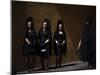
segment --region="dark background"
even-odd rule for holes
[[[25,19],[30,16],[32,16],[33,17],[36,31],[37,33],[40,28],[41,28],[42,24],[43,21],[45,17],[50,19],[51,23],[52,36],[56,28],[57,20],[62,19],[64,24],[65,29],[67,38],[67,54],[68,55],[64,56],[63,63],[66,63],[75,61],[79,61],[78,54],[76,53],[76,49],[78,45],[78,43],[81,38],[84,28],[84,22],[87,15],[91,15],[93,16],[92,21],[92,29],[96,34],[96,6],[90,6],[76,5],[58,4],[52,4],[31,2],[24,2],[12,1],[12,65],[11,63],[13,72],[25,70],[26,69],[25,58],[23,55],[23,52],[22,47],[24,42],[25,26]],[[55,57],[53,51],[52,49],[52,51],[53,55],[50,58],[50,65],[55,64]],[[37,57],[36,64],[36,66],[40,66],[40,61],[39,57]]]

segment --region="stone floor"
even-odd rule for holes
[[[35,73],[39,73],[52,72],[65,71],[70,71],[81,70],[85,70],[89,69],[88,64],[88,62],[76,61],[74,62],[63,64],[62,63],[62,67],[58,68],[55,68],[55,65],[49,66],[49,69],[47,70],[42,70],[41,67],[39,67],[33,68],[35,69],[31,71],[27,70],[19,72],[16,73],[19,74],[28,74]]]

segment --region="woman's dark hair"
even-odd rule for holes
[[[26,31],[29,30],[28,25],[29,20],[32,24],[31,29],[32,30],[34,30],[34,23],[32,17],[28,17],[26,20]]]
[[[42,26],[41,30],[43,27],[43,23],[46,22],[47,23],[46,28],[47,30],[51,31],[51,29],[50,20],[46,18],[45,18],[43,22],[42,21]]]
[[[64,24],[63,24],[62,20],[58,20],[57,23],[56,33],[58,30],[59,32],[59,24],[62,24],[62,31],[65,32],[64,28]]]

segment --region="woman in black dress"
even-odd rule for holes
[[[60,19],[59,21],[58,19],[57,28],[54,34],[54,41],[53,39],[54,45],[54,52],[56,56],[56,67],[61,67],[62,59],[63,59],[63,55],[67,54],[66,53],[66,36],[64,28],[63,23]]]
[[[49,55],[51,55],[51,34],[50,25],[50,21],[47,19],[46,18],[43,22],[43,23],[42,27],[38,34],[39,47],[39,51],[41,59],[41,61],[42,69],[46,69],[47,71],[48,67],[49,59]]]
[[[25,38],[24,49],[25,61],[27,65],[27,68],[30,69],[32,68],[32,57],[34,56],[35,58],[36,52],[36,33],[34,29],[34,26],[32,17],[28,17],[26,23],[26,31]],[[34,61],[35,63],[35,60]],[[33,65],[34,65],[34,64],[33,63]]]
[[[79,51],[80,55],[79,56],[81,61],[88,62],[89,66],[89,67],[94,68],[96,68],[96,34],[93,30],[92,25],[93,27],[92,22],[92,16],[89,15],[86,17],[85,24],[82,36],[79,42],[78,48],[77,48]]]

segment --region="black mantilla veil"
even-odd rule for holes
[[[60,31],[59,30],[59,24],[63,25],[62,26],[62,27],[61,31],[65,33],[64,25],[62,21],[63,20],[58,20],[57,25],[56,32]]]
[[[29,29],[28,26],[28,22],[31,22],[31,26],[32,25],[30,30],[35,31],[34,28],[35,30],[34,25],[34,21],[32,17],[31,16],[27,18],[26,19],[26,33]]]
[[[65,38],[66,36],[66,35],[63,22],[61,21],[63,20],[58,20],[56,29],[55,33],[58,33],[59,31],[59,24],[63,25],[62,26],[62,29],[61,30],[64,34]]]
[[[26,26],[25,24],[26,32],[26,36],[28,32],[30,30],[35,33],[36,36],[36,34],[34,25],[34,21],[32,17],[30,15],[27,19],[26,17]],[[31,27],[29,29],[28,25],[28,22],[31,22]]]
[[[42,31],[43,27],[43,23],[46,22],[47,23],[46,26],[46,30],[50,31],[51,33],[51,27],[50,20],[47,18],[46,17],[42,23],[42,26],[40,31]]]

